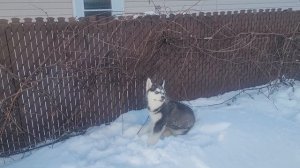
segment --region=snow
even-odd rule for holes
[[[251,89],[243,91],[236,91],[209,98],[200,98],[196,100],[185,102],[192,107],[195,113],[197,121],[194,127],[187,135],[174,137],[169,137],[159,141],[156,145],[148,146],[146,134],[140,137],[136,134],[147,117],[147,109],[128,112],[109,125],[103,125],[91,128],[83,135],[74,137],[54,145],[42,148],[23,155],[19,155],[1,159],[3,163],[0,164],[1,168],[88,168],[141,167],[145,168],[150,167],[163,167],[218,168],[299,168],[300,160],[300,81],[295,81],[294,87],[282,85],[273,91],[267,88],[261,89]],[[231,99],[234,95],[238,95],[235,99]],[[221,103],[220,105],[213,105]]]

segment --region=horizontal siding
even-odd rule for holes
[[[33,17],[31,16],[40,17],[48,17],[46,16],[52,17],[54,15],[65,15],[72,16],[72,9],[68,8],[69,9],[47,9],[39,10],[41,9],[27,10],[5,10],[5,13],[1,13],[2,17],[19,17],[24,18],[28,16]]]
[[[0,19],[9,19],[15,17],[20,18],[24,18],[28,17],[32,18],[39,17],[55,17],[53,18],[62,17],[72,17],[73,15],[72,0],[51,0],[53,1],[45,0],[13,0],[7,1],[9,0],[3,0],[5,1],[0,1]]]
[[[195,0],[125,0],[125,4],[124,9],[125,13],[141,13],[151,11],[155,11],[155,5],[161,7],[160,11],[163,13],[169,13],[192,12],[204,12],[223,11],[227,11],[253,9],[281,8],[285,9],[292,8],[296,10],[300,9],[300,0],[288,0],[284,1],[280,0],[263,0],[259,1],[247,0],[240,1],[242,0],[201,0],[203,1]]]
[[[72,2],[72,0],[1,0],[0,3],[57,3],[68,2]]]
[[[124,13],[129,14],[142,13],[150,11],[155,11],[154,3],[156,6],[160,6],[160,13],[173,13],[188,12],[192,13],[214,11],[221,11],[250,9],[281,8],[285,9],[287,8],[300,9],[300,0],[287,0],[283,2],[280,0],[265,0],[257,1],[253,2],[252,0],[217,0],[219,1],[213,0],[148,0],[124,0]],[[27,17],[71,17],[73,16],[73,11],[72,0],[6,0],[0,0],[0,19],[8,19],[14,17],[24,18]]]
[[[39,4],[33,3],[24,3],[26,4],[20,3],[5,3],[0,5],[0,10],[28,10],[45,9],[70,9],[73,7],[69,4],[71,3],[64,2],[62,3],[37,3]]]
[[[149,3],[149,1],[141,0],[133,0],[135,1],[129,0],[125,0],[126,2],[124,7],[125,13],[141,13],[149,11],[155,11],[155,9],[154,4],[161,7],[161,11],[178,11],[185,10],[193,6],[198,3],[198,0],[189,0],[185,1],[181,0],[182,1],[177,0],[177,1],[172,0],[166,1],[159,1],[155,0],[155,1]]]

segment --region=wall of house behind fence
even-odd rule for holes
[[[135,19],[127,18],[89,18],[78,21],[71,19],[67,22],[62,17],[57,21],[49,17],[46,22],[41,18],[37,18],[35,22],[28,18],[21,24],[18,19],[13,19],[10,24],[5,20],[0,20],[0,104],[0,155],[5,156],[35,148],[40,143],[62,140],[73,131],[84,131],[87,127],[111,122],[121,114],[130,110],[144,108],[145,102],[144,97],[146,77],[151,77],[157,81],[165,79],[168,94],[172,98],[178,100],[189,100],[201,97],[208,97],[230,91],[263,84],[282,76],[299,79],[299,31],[300,11],[267,11],[258,12],[244,11],[233,13],[200,13],[196,15],[147,16]]]

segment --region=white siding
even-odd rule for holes
[[[115,12],[128,14],[132,14],[148,12],[167,13],[191,13],[221,11],[235,10],[252,9],[281,8],[284,9],[291,8],[300,10],[300,0],[262,0],[258,1],[248,0],[114,0],[115,6],[120,6]],[[0,0],[0,19],[8,19],[14,17],[22,18],[29,17],[33,18],[38,17],[69,17],[76,16],[75,4],[71,4],[73,0]],[[155,8],[156,5],[159,9],[157,11]],[[124,8],[120,4],[124,4]]]
[[[53,17],[55,18],[60,17],[64,17],[68,18],[73,16],[72,0],[0,0],[0,19],[9,19],[13,17],[22,18],[31,17],[29,18],[42,17]]]
[[[211,11],[209,12],[220,11],[228,11],[254,9],[282,8],[283,9],[291,8],[299,10],[300,8],[300,0],[262,0],[258,1],[248,0],[125,0],[124,12],[128,14],[135,13],[142,13],[151,11],[158,12],[154,6],[158,6],[161,13],[182,13],[184,12],[189,13],[206,12]]]

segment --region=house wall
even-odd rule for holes
[[[61,17],[72,17],[73,13],[72,0],[1,0],[0,3],[0,19],[8,19],[13,17],[22,18],[31,17],[29,18],[42,17],[56,17],[54,18]]]
[[[206,12],[236,10],[276,8],[281,8],[283,9],[292,8],[295,10],[300,10],[300,0],[285,0],[283,3],[282,0],[262,0],[254,2],[251,0],[114,0],[114,4],[120,4],[115,6],[120,6],[115,13],[134,14],[147,12],[166,13],[184,13],[182,12],[191,13]],[[22,18],[29,17],[33,18],[38,17],[65,17],[80,16],[76,12],[75,4],[75,0],[0,0],[0,19],[8,19],[14,17]],[[159,9],[154,9],[156,5]]]
[[[161,11],[171,11],[169,10],[175,11],[179,11],[186,8],[193,6],[194,4],[198,2],[198,0],[189,0],[185,1],[181,0],[164,0],[166,1],[160,0],[125,0],[124,11],[125,14],[137,13],[150,12],[155,12],[155,6],[159,6]]]
[[[223,11],[245,10],[250,9],[260,9],[281,8],[283,9],[292,8],[295,10],[300,9],[300,0],[284,0],[286,1],[278,0],[262,0],[253,2],[253,0],[125,0],[124,10],[125,14],[138,13],[148,12],[151,11],[155,12],[156,11],[154,6],[159,6],[161,13],[181,13],[185,12],[190,13],[204,12]]]

